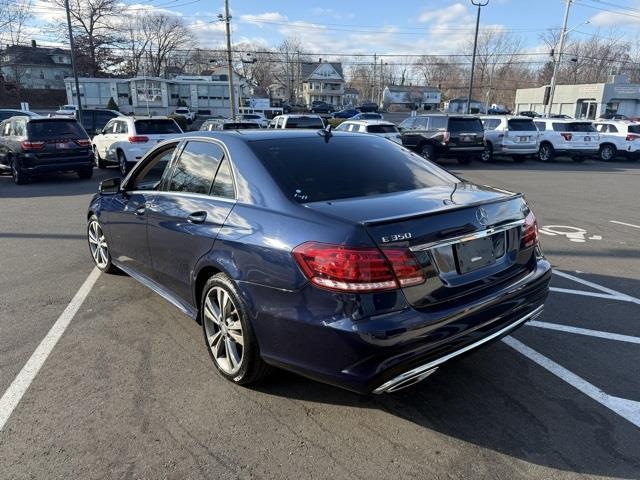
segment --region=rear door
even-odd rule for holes
[[[174,162],[170,174],[150,208],[148,233],[150,253],[152,259],[155,279],[184,300],[191,302],[191,282],[197,261],[211,249],[220,229],[224,223],[235,203],[235,194],[232,180],[231,165],[221,144],[214,141],[189,141]]]
[[[415,117],[412,122],[407,124],[407,128],[402,131],[402,142],[404,146],[415,149],[422,141],[428,129],[429,117]]]
[[[597,150],[599,147],[599,134],[593,126],[591,122],[554,122],[553,125],[554,130],[560,132],[564,146],[569,149],[592,150]]]
[[[477,148],[484,147],[484,129],[479,118],[467,117],[449,117],[448,127],[449,137],[449,147],[460,149]]]
[[[512,118],[507,120],[507,129],[504,133],[504,139],[505,143],[513,144],[517,146],[526,147],[534,147],[538,144],[537,133],[537,129],[533,121],[529,119]]]

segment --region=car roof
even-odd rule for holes
[[[304,118],[308,117],[313,118],[321,118],[319,119],[323,118],[316,114],[285,114],[274,117],[274,119],[279,118]]]
[[[125,118],[130,119],[134,121],[141,120],[173,120],[173,119],[167,116],[125,116]]]
[[[349,123],[361,125],[391,125],[395,126],[396,125],[392,122],[384,120],[376,119],[347,119],[344,123]]]
[[[484,120],[487,119],[505,119],[509,120],[513,119],[522,120],[533,120],[532,118],[524,115],[498,114],[500,115],[481,115],[480,118]]]
[[[469,114],[448,113],[442,112],[436,112],[438,113],[419,114],[415,116],[418,117],[435,117],[437,116],[442,117],[446,117],[467,118],[474,119],[479,118],[478,116]]]
[[[319,134],[320,129],[246,129],[248,130],[210,131],[197,131],[185,133],[179,137],[182,139],[209,138],[232,142],[248,142],[266,140],[281,139],[322,138]],[[353,133],[343,132],[332,130],[331,134],[334,136],[345,137],[350,137],[354,135]]]
[[[533,120],[536,121],[546,121],[556,123],[591,123],[594,121],[587,119],[564,118],[551,118],[545,117],[543,118],[537,118]]]

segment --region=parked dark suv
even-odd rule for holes
[[[28,183],[32,175],[50,172],[76,171],[81,179],[87,179],[92,177],[94,160],[89,137],[83,127],[73,118],[15,116],[0,123],[0,168],[10,169],[15,183],[20,184]]]
[[[484,132],[482,123],[478,117],[467,115],[427,114],[408,118],[399,125],[401,132],[403,145],[415,151],[428,160],[435,161],[440,158],[456,158],[460,164],[466,164],[475,158],[479,158],[484,150]]]
[[[81,123],[90,136],[100,133],[107,123],[113,118],[123,116],[121,113],[113,110],[105,109],[83,109]]]

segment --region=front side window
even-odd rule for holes
[[[411,117],[403,121],[399,126],[404,129],[412,129],[414,124],[415,124],[415,118]]]
[[[215,144],[207,142],[192,141],[187,143],[176,163],[168,187],[168,191],[183,192],[187,192],[201,194],[208,194],[210,190],[219,164],[224,154],[222,148]]]
[[[426,130],[427,128],[428,122],[428,118],[426,117],[417,117],[413,129],[420,130]]]
[[[483,125],[485,130],[495,130],[500,124],[500,120],[498,119],[485,119],[481,121]]]
[[[611,133],[618,133],[618,129],[615,125],[611,124],[609,124],[608,132]]]
[[[546,123],[544,122],[534,122],[534,124],[539,131],[545,131],[546,129]]]
[[[158,153],[139,171],[131,181],[129,190],[154,190],[158,189],[164,174],[175,151],[177,146],[176,143]]]
[[[103,131],[104,134],[110,134],[114,132],[114,129],[115,121],[111,120],[113,121],[106,122],[108,123],[104,126]]]

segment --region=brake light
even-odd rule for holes
[[[570,133],[566,133],[562,132],[561,135],[565,140],[570,141],[572,138],[572,134]]]
[[[626,137],[626,141],[632,141],[640,139],[640,135],[634,134],[628,134]]]
[[[21,143],[22,150],[27,151],[33,151],[42,149],[44,147],[45,143],[44,141],[32,141],[22,140]]]
[[[306,242],[293,249],[293,255],[301,269],[310,281],[319,287],[335,291],[348,292],[367,292],[391,290],[418,284],[424,282],[424,276],[417,261],[411,252],[405,249],[385,249],[381,252],[378,248],[353,247],[315,242]]]
[[[149,138],[145,136],[131,136],[127,138],[130,143],[145,143],[149,141]]]
[[[525,218],[525,222],[523,226],[523,231],[521,241],[521,248],[527,248],[531,247],[535,245],[539,242],[539,234],[538,229],[537,220],[535,216],[531,210]]]
[[[74,141],[80,146],[83,147],[87,147],[91,145],[91,141],[88,139],[78,139]]]

